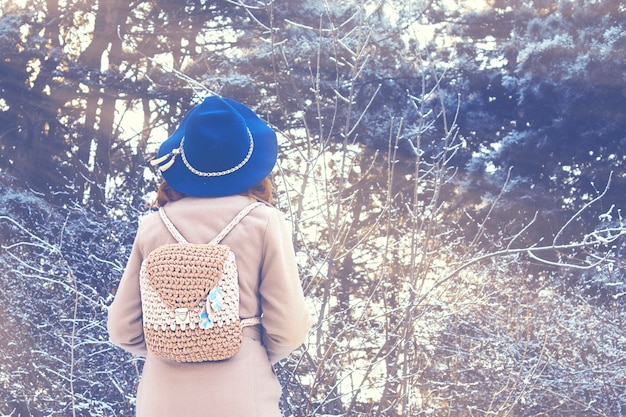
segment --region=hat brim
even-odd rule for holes
[[[179,155],[169,168],[162,172],[163,177],[174,190],[188,195],[202,197],[216,197],[239,194],[244,192],[257,184],[271,173],[276,163],[278,149],[276,133],[250,109],[237,101],[226,98],[219,98],[236,113],[242,117],[254,141],[254,147],[251,155],[245,164],[233,172],[226,175],[216,176],[199,176],[190,171]],[[158,158],[163,156],[179,148],[184,135],[186,124],[199,106],[195,106],[185,117],[174,133],[162,143],[159,149]]]

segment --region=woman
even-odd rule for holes
[[[163,359],[149,350],[144,339],[140,290],[140,271],[143,260],[157,247],[176,242],[157,213],[151,213],[140,224],[129,259],[108,315],[108,330],[112,342],[123,349],[146,358],[137,394],[137,416],[155,417],[234,416],[279,417],[280,386],[271,366],[287,356],[304,342],[311,325],[311,318],[305,303],[296,265],[290,230],[279,211],[269,205],[271,197],[271,184],[268,177],[277,160],[277,144],[275,132],[245,106],[231,99],[211,96],[190,111],[175,132],[160,147],[155,163],[161,170],[164,180],[159,189],[157,202],[187,241],[194,243],[208,243],[243,208],[256,200],[264,200],[265,204],[255,208],[238,223],[222,241],[234,252],[238,271],[240,295],[239,312],[242,319],[262,316],[262,325],[244,327],[242,346],[236,355],[223,361],[188,363]]]

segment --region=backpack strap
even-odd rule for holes
[[[174,238],[180,243],[188,243],[188,242],[173,224],[167,216],[163,207],[159,207],[159,213],[162,220],[165,225]]]
[[[255,208],[263,203],[259,202],[255,202],[247,206],[239,212],[227,226],[212,240],[211,240],[210,244],[219,244],[224,237],[246,216]]]
[[[255,208],[264,203],[256,202],[247,206],[238,213],[231,221],[209,244],[218,244],[241,220]],[[163,207],[159,207],[159,213],[161,218],[168,230],[179,243],[189,243],[182,235],[167,216]]]
[[[249,318],[245,318],[240,320],[240,326],[241,328],[259,325],[263,324],[262,323],[262,318],[260,317],[253,317]]]

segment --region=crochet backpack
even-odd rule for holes
[[[216,361],[227,359],[235,355],[241,346],[243,327],[260,324],[261,318],[239,319],[239,289],[237,268],[234,254],[229,247],[219,243],[252,209],[262,204],[257,202],[247,206],[208,244],[195,244],[187,242],[166,215],[164,209],[160,208],[159,213],[163,221],[178,243],[162,245],[151,252],[142,264],[140,276],[140,287],[143,315],[144,338],[149,349],[157,356],[179,362],[193,362]]]

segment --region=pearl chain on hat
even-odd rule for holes
[[[184,144],[185,136],[182,137],[179,147],[166,154],[159,158],[154,159],[150,161],[151,165],[154,166],[160,165],[159,168],[162,173],[171,167],[175,161],[176,155],[180,154],[185,165],[189,170],[189,171],[198,176],[209,177],[224,176],[232,173],[240,169],[247,163],[251,156],[254,148],[254,140],[249,128],[247,130],[250,142],[248,153],[240,163],[233,167],[222,171],[207,171],[209,172],[200,171],[193,167],[188,161],[184,149]],[[169,159],[169,161],[162,165],[162,163]]]

